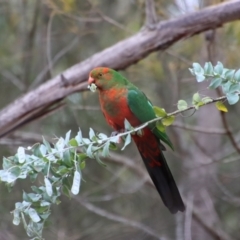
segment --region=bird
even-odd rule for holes
[[[157,117],[152,104],[145,94],[132,83],[118,72],[113,69],[105,67],[97,67],[90,71],[88,80],[88,84],[90,88],[94,86],[99,94],[99,100],[102,112],[107,122],[116,132],[123,132],[125,127],[124,123],[125,119],[129,122],[132,127],[136,127]],[[173,149],[173,146],[165,131],[161,131],[156,127],[156,123],[152,123],[141,130],[141,134],[132,134],[131,136],[137,147],[146,168],[164,204],[173,215],[179,211],[183,212],[185,207],[177,186],[165,159],[163,152],[167,148],[161,143],[163,142]]]

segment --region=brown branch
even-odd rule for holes
[[[29,122],[29,119],[33,120],[38,111],[41,110],[41,114],[44,115],[43,108],[47,110],[46,106],[50,106],[54,103],[77,91],[84,90],[86,86],[85,82],[91,69],[97,66],[106,66],[117,70],[126,68],[147,56],[152,52],[165,49],[182,39],[192,36],[210,29],[214,29],[221,26],[226,23],[240,19],[240,0],[229,1],[192,13],[180,17],[175,19],[163,21],[156,24],[156,28],[151,30],[145,29],[126,39],[119,42],[112,46],[73,66],[36,89],[17,99],[12,103],[0,111],[0,137],[3,136],[27,122]],[[67,79],[67,84],[63,84],[62,75]],[[28,119],[25,118],[28,114]]]
[[[239,154],[240,154],[240,147],[236,141],[234,137],[232,132],[231,131],[228,123],[226,118],[226,114],[223,112],[221,112],[221,117],[223,125],[226,130],[226,133],[232,145]]]

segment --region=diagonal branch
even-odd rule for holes
[[[240,0],[229,1],[189,14],[187,14],[178,18],[164,21],[157,23],[155,28],[151,30],[145,29],[126,39],[119,42],[112,46],[73,66],[34,90],[19,98],[0,111],[0,137],[3,136],[24,124],[27,122],[35,120],[35,116],[39,117],[40,111],[43,116],[44,114],[43,108],[47,111],[47,107],[51,107],[51,105],[63,99],[67,96],[75,92],[84,90],[86,87],[86,82],[87,76],[91,69],[98,66],[106,66],[117,70],[126,68],[147,56],[151,53],[158,50],[163,50],[169,47],[181,39],[186,38],[210,29],[214,29],[221,26],[226,23],[240,19]]]
[[[129,219],[123,217],[112,213],[107,211],[104,209],[98,207],[90,203],[85,200],[78,197],[79,198],[73,198],[77,201],[87,209],[92,212],[100,216],[107,218],[107,219],[121,223],[130,227],[132,227],[144,232],[150,236],[160,240],[160,238],[159,234],[154,231],[154,230],[143,224]]]

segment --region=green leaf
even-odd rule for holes
[[[42,190],[39,188],[35,186],[31,186],[31,189],[35,192],[39,194],[42,194]]]
[[[95,136],[95,133],[93,129],[91,128],[90,127],[89,133],[89,137],[92,141]]]
[[[229,104],[232,105],[238,102],[239,100],[239,95],[238,94],[228,93],[226,94],[227,98]]]
[[[95,158],[99,164],[105,167],[108,166],[103,162],[102,162],[98,154],[97,155],[96,153]]]
[[[114,151],[115,150],[117,150],[118,149],[116,144],[114,142],[110,142],[110,144],[109,148]]]
[[[240,82],[240,69],[236,71],[234,77],[234,79],[238,82]]]
[[[124,119],[124,128],[127,130],[131,130],[132,128],[132,127],[128,120],[126,119]]]
[[[109,151],[110,141],[108,140],[104,145],[102,152],[102,155],[103,157],[107,157],[109,155]]]
[[[46,176],[44,179],[46,190],[46,191],[49,197],[50,196],[51,197],[53,193],[52,185],[48,178]]]
[[[156,126],[159,131],[161,132],[165,132],[165,126],[163,124],[161,120],[160,120],[156,122]]]
[[[45,146],[49,154],[51,151],[51,147],[50,143],[46,140],[45,139],[43,136],[43,143]]]
[[[32,202],[36,202],[40,200],[42,196],[41,194],[30,193],[28,194],[27,194],[29,198],[30,198]]]
[[[218,103],[217,101],[215,105],[216,107],[219,111],[228,112],[228,110],[224,104],[222,103],[224,102],[218,101]]]
[[[13,216],[14,216],[13,220],[13,224],[15,225],[19,225],[20,223],[20,214],[19,210],[15,209],[13,212]]]
[[[197,82],[201,82],[205,80],[205,76],[201,74],[196,74],[196,78]]]
[[[78,145],[82,144],[83,138],[82,139],[82,134],[81,130],[79,130],[76,137],[75,138],[78,143]]]
[[[214,89],[218,87],[222,84],[222,79],[220,78],[216,78],[212,79],[210,84],[209,87],[209,88]]]
[[[49,211],[48,213],[40,214],[40,217],[44,220],[45,220],[49,217],[51,213]],[[43,239],[38,239],[41,240]],[[38,240],[37,238],[36,240]]]
[[[229,91],[230,85],[231,87],[231,82],[227,82],[223,84],[222,85],[222,89],[225,94],[227,94]]]
[[[80,169],[83,170],[85,168],[86,164],[85,160],[84,162],[83,160],[80,164]]]
[[[43,207],[50,206],[52,204],[49,202],[45,201],[41,201],[40,206]]]
[[[65,185],[70,189],[72,185],[73,180],[73,176],[72,175],[68,175],[70,176],[64,177],[62,181],[63,185]]]
[[[56,143],[55,145],[56,145],[57,150],[62,151],[63,151],[65,145],[65,141],[61,136]]]
[[[188,105],[186,101],[184,100],[179,100],[177,104],[177,105],[178,110],[184,110],[188,108]]]
[[[128,134],[125,139],[124,145],[121,150],[124,150],[126,146],[130,144],[131,142],[131,134]]]
[[[72,160],[71,151],[68,149],[64,151],[63,156],[62,158],[65,165],[69,167],[71,167],[73,163],[72,164]]]
[[[189,72],[190,70],[191,74],[195,76],[195,74],[194,69],[190,68],[189,67]]]
[[[34,144],[34,146],[32,148],[33,155],[36,157],[43,157],[40,150],[40,145],[41,144],[38,143]]]
[[[216,66],[214,68],[214,72],[218,74],[219,75],[221,75],[223,71],[223,64],[220,62],[218,62]]]
[[[59,167],[56,171],[57,174],[59,174],[59,176],[63,175],[69,172],[69,168],[66,168],[68,167],[61,165],[63,166],[59,166]]]
[[[88,145],[88,149],[87,147],[86,153],[89,158],[93,158],[93,150],[92,152],[93,143],[92,143]]]
[[[31,182],[34,182],[37,178],[38,174],[35,172],[31,172],[33,173],[29,173],[29,177]]]
[[[77,169],[74,173],[73,182],[72,186],[71,191],[74,195],[77,195],[79,192],[80,188],[81,176],[80,172],[77,171]]]
[[[21,168],[17,166],[12,167],[10,170],[4,170],[1,174],[1,181],[9,183],[11,183],[15,182],[16,179],[20,176],[21,172]]]
[[[168,126],[169,126],[174,122],[175,118],[175,116],[171,116],[164,118],[161,120],[163,124],[163,125]]]
[[[25,162],[26,159],[25,150],[23,147],[19,147],[17,151],[17,154],[19,163],[21,163],[21,164]]]
[[[69,141],[71,133],[71,130],[70,130],[66,133],[65,138],[65,144],[67,145]]]
[[[88,138],[82,138],[82,143],[85,145],[89,145],[91,142]],[[92,144],[93,144],[94,143],[92,143]]]
[[[99,139],[104,140],[108,138],[109,137],[105,134],[101,133],[98,134]]]
[[[40,151],[42,156],[45,156],[47,152],[47,149],[45,145],[41,144],[39,148]]]
[[[192,101],[193,105],[195,105],[200,102],[201,102],[201,98],[199,94],[200,93],[195,93],[193,96]]]
[[[167,116],[167,114],[165,110],[165,109],[157,107],[158,106],[153,106],[153,109],[157,117],[163,117]]]
[[[200,73],[202,76],[204,74],[204,70],[199,63],[193,63],[193,69],[195,73],[195,74]]]
[[[230,85],[229,89],[229,93],[233,93],[237,91],[240,91],[240,84],[238,83],[234,83]]]
[[[205,104],[209,103],[213,101],[212,98],[208,97],[204,97],[204,99],[203,97],[201,101]]]
[[[35,209],[31,208],[28,210],[28,212],[29,216],[33,222],[37,222],[41,221],[41,220]]]
[[[213,67],[211,62],[206,62],[204,66],[204,70],[205,74],[212,75],[213,73]]]
[[[70,198],[71,197],[70,193],[70,189],[65,185],[63,185],[62,190],[65,195]]]
[[[85,160],[88,156],[84,153],[79,153],[78,155],[77,153],[78,160],[81,161]]]
[[[3,157],[3,165],[2,163],[3,169],[8,169],[13,166],[13,163],[10,159],[10,158]]]
[[[225,77],[226,78],[229,80],[232,80],[235,72],[235,70],[231,70],[231,69],[227,71],[226,70]]]
[[[78,145],[78,143],[76,139],[74,138],[73,138],[67,143],[71,145],[69,146],[77,147]]]

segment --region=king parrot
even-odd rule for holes
[[[109,125],[119,132],[124,130],[124,120],[127,119],[131,126],[136,127],[152,119],[156,118],[152,103],[148,99],[143,92],[138,89],[138,88],[116,71],[112,69],[104,67],[99,67],[94,69],[90,72],[88,81],[89,85],[95,84],[95,86],[99,92],[99,98],[102,111]],[[185,207],[175,182],[162,151],[166,149],[160,142],[160,140],[173,148],[169,139],[165,132],[161,131],[157,128],[155,123],[151,123],[150,126],[143,128],[141,134],[133,134],[132,137],[137,147],[149,174],[166,207],[174,214],[178,211],[184,211]]]

